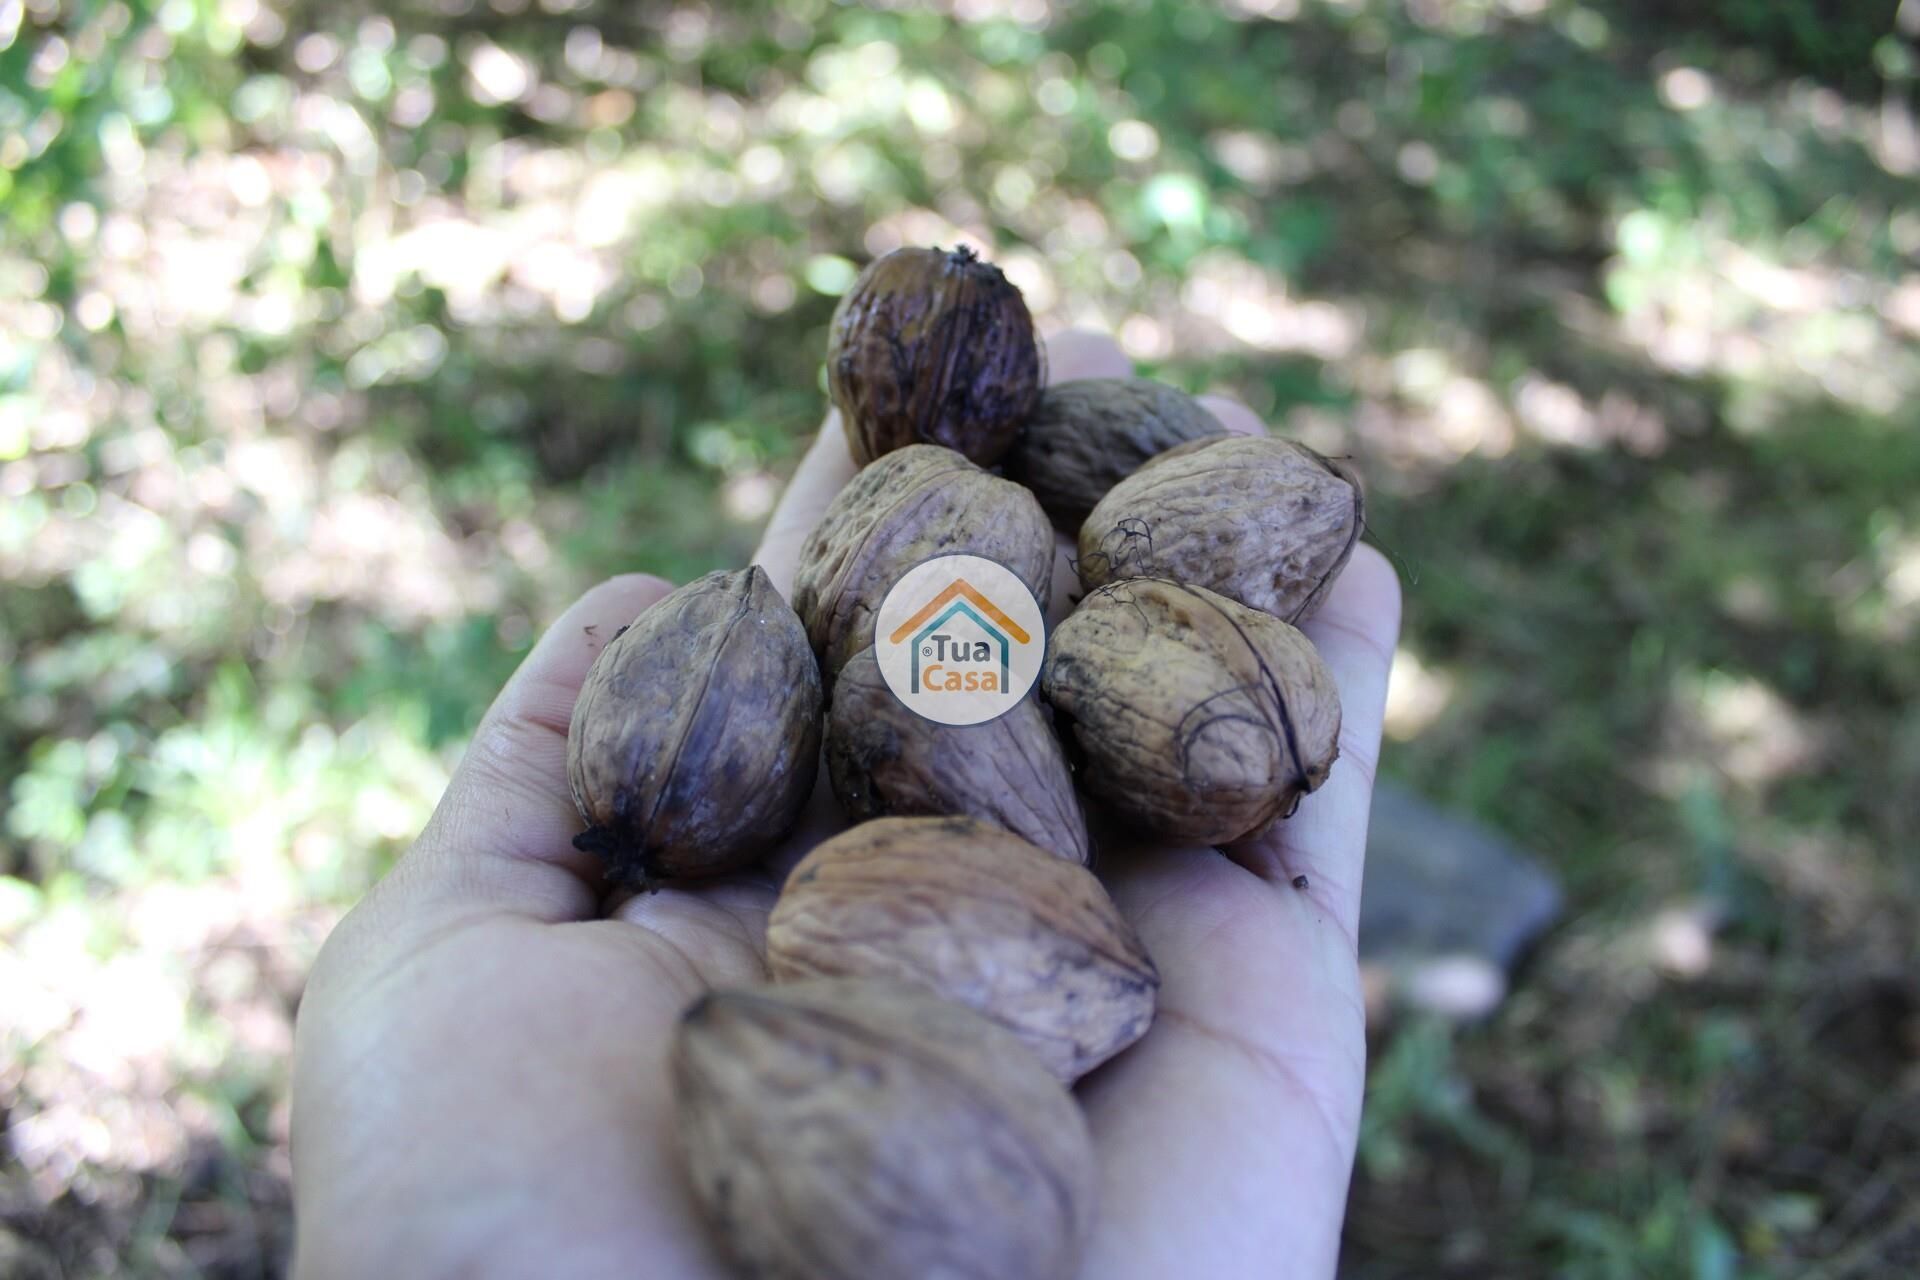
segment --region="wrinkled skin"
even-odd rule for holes
[[[824,755],[835,796],[851,822],[886,816],[963,814],[982,818],[1076,863],[1087,863],[1090,851],[1085,820],[1064,754],[1037,696],[1031,693],[1005,714],[980,725],[944,725],[908,710],[885,683],[872,647],[852,658],[838,675],[827,718]]]
[[[1156,455],[1188,442],[1223,434],[1225,429],[1200,401],[1171,386],[1144,378],[1092,378],[1060,383],[1049,387],[1005,460],[1006,475],[1031,489],[1057,527],[1072,535],[1111,488]]]
[[[672,1064],[691,1178],[743,1273],[757,1280],[865,1280],[869,1277],[972,1276],[1027,1280],[1071,1280],[1093,1218],[1097,1177],[1085,1120],[1065,1089],[1046,1074],[1007,1031],[922,989],[886,980],[834,978],[715,992],[690,1009],[677,1036]],[[957,1146],[979,1153],[978,1159],[954,1160]]]
[[[1341,462],[1285,439],[1231,435],[1189,442],[1164,452],[1112,487],[1079,528],[1077,569],[1088,590],[1130,576],[1162,576],[1205,588],[1296,625],[1317,611],[1356,547],[1364,526],[1364,499],[1357,475]]]
[[[1149,1027],[1159,979],[1150,957],[1095,875],[989,823],[962,817],[881,818],[858,826],[818,846],[794,869],[770,916],[766,945],[774,979],[840,975],[891,978],[926,986],[1014,1031],[1061,1080],[1073,1081],[1136,1041]]]
[[[729,1274],[696,1207],[676,1151],[668,1050],[681,1012],[709,988],[761,980],[765,923],[781,867],[642,896],[611,895],[595,860],[571,847],[580,824],[567,791],[565,725],[598,645],[669,590],[658,580],[629,576],[603,583],[556,620],[493,705],[420,841],[328,940],[301,1002],[294,1069],[292,1137],[300,1280],[377,1275],[542,1276],[725,1280]],[[1087,1280],[1332,1276],[1361,1106],[1365,1041],[1355,937],[1369,801],[1400,595],[1390,567],[1361,547],[1306,630],[1337,680],[1344,710],[1340,759],[1325,785],[1263,839],[1213,855],[1201,849],[1115,838],[1101,875],[1163,977],[1153,1030],[1079,1085],[1100,1165],[1099,1214],[1082,1267]],[[852,470],[843,439],[831,418],[776,511],[757,558],[780,587],[791,581],[797,545]],[[1110,341],[1068,333],[1049,348],[1059,376],[1123,376],[1129,370]],[[822,787],[787,857],[795,857],[841,824]],[[1247,409],[1216,400],[1207,405],[1231,430],[1259,430]]]

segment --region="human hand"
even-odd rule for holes
[[[302,1002],[296,1046],[293,1121],[299,1276],[389,1274],[726,1276],[675,1160],[666,1055],[680,1010],[707,987],[763,980],[763,929],[782,868],[842,823],[822,785],[791,848],[766,871],[643,896],[608,896],[596,862],[570,845],[578,824],[566,780],[566,732],[576,692],[600,644],[670,589],[660,580],[630,575],[592,589],[549,630],[495,702],[420,841],[328,939]],[[1103,849],[1099,870],[1162,970],[1159,1014],[1146,1039],[1081,1084],[1102,1171],[1100,1220],[1085,1264],[1089,1277],[1332,1275],[1364,1081],[1364,1019],[1354,942],[1368,807],[1400,597],[1383,558],[1362,545],[1307,631],[1333,670],[1344,702],[1341,757],[1327,783],[1269,835],[1228,852],[1148,846]],[[772,518],[757,559],[787,594],[800,541],[854,470],[831,414]],[[1054,379],[1124,375],[1128,364],[1108,339],[1068,332],[1048,344]],[[1230,430],[1263,429],[1244,406],[1208,402]],[[1062,554],[1056,600],[1072,587]]]

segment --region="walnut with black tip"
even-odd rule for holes
[[[813,787],[821,735],[823,691],[805,631],[763,570],[710,573],[670,593],[615,636],[594,660],[576,701],[568,734],[568,771],[573,797],[587,827],[574,843],[605,858],[611,880],[646,885],[722,874],[754,863],[791,830]]]

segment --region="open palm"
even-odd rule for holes
[[[299,1276],[426,1275],[723,1277],[727,1272],[701,1223],[674,1157],[667,1052],[678,1013],[706,987],[762,981],[764,924],[782,872],[800,852],[844,824],[821,787],[791,848],[765,872],[684,890],[610,899],[594,860],[570,847],[577,824],[566,781],[566,728],[582,678],[604,640],[670,589],[660,580],[630,575],[595,587],[552,626],[491,709],[419,843],[328,939],[302,1002],[296,1049],[293,1127]],[[1364,1022],[1354,942],[1366,825],[1385,683],[1400,611],[1397,582],[1382,558],[1362,546],[1308,628],[1339,682],[1344,712],[1340,758],[1328,783],[1270,835],[1229,852],[1136,845],[1105,832],[1098,869],[1164,976],[1156,1023],[1143,1041],[1080,1084],[1102,1166],[1101,1208],[1085,1271],[1091,1277],[1332,1275],[1364,1079]],[[799,542],[853,469],[831,418],[782,501],[756,559],[787,593]],[[1049,344],[1055,379],[1126,374],[1126,361],[1106,339],[1069,332]],[[1260,429],[1243,406],[1209,403],[1230,429]]]

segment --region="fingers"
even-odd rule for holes
[[[613,919],[642,925],[676,943],[687,933],[690,946],[694,930],[722,928],[738,937],[744,950],[764,955],[766,918],[792,868],[816,845],[846,829],[848,822],[832,792],[827,769],[822,767],[811,795],[795,827],[781,846],[752,868],[713,880],[685,882],[664,893],[617,889],[604,904],[605,913]]]
[[[849,451],[838,411],[830,408],[824,422],[775,508],[752,560],[764,569],[775,586],[789,602],[801,544],[816,525],[830,503],[857,470]]]
[[[1048,383],[1054,384],[1091,378],[1130,376],[1133,370],[1130,361],[1109,335],[1086,329],[1066,329],[1046,338]],[[1049,629],[1058,624],[1069,614],[1080,589],[1079,579],[1071,564],[1077,553],[1073,537],[1065,533],[1056,535],[1056,549],[1047,615]]]
[[[1103,333],[1078,328],[1064,330],[1045,339],[1047,378],[1049,384],[1101,377],[1126,377],[1132,373],[1132,365],[1113,339]]]
[[[571,847],[581,825],[571,795],[567,769],[567,737],[573,706],[591,663],[617,631],[671,591],[671,585],[657,577],[636,574],[613,578],[591,589],[549,628],[490,707],[424,834],[380,891],[405,898],[410,915],[442,908],[498,910],[548,921],[588,918],[596,914],[601,872],[596,859]]]
[[[1363,544],[1357,548],[1319,612],[1302,627],[1332,672],[1341,700],[1340,754],[1326,783],[1303,801],[1297,813],[1260,838],[1232,847],[1230,856],[1272,883],[1287,885],[1303,874],[1308,878],[1306,891],[1328,912],[1350,942],[1356,934],[1367,825],[1380,744],[1387,682],[1399,629],[1401,598],[1397,575],[1381,553]]]
[[[1400,608],[1398,581],[1382,556],[1365,546],[1358,548],[1320,613],[1306,628],[1330,668],[1343,702],[1342,753],[1326,783],[1269,836],[1227,850],[1238,866],[1203,851],[1143,845],[1104,869],[1115,897],[1159,963],[1162,979],[1155,1025],[1142,1042],[1083,1082],[1079,1089],[1101,1157],[1103,1213],[1117,1226],[1091,1244],[1086,1273],[1121,1280],[1177,1274],[1270,1275],[1281,1257],[1285,1274],[1332,1275],[1336,1266],[1341,1215],[1353,1154],[1364,1081],[1364,1014],[1353,947],[1373,769]],[[1277,887],[1262,894],[1248,870]],[[1200,1222],[1204,1230],[1165,1226]],[[1177,1095],[1179,1109],[1159,1104]]]
[[[1242,435],[1260,436],[1268,434],[1266,425],[1253,410],[1231,398],[1215,394],[1200,396],[1199,401],[1222,425],[1225,430]]]

